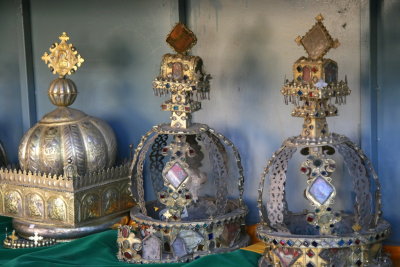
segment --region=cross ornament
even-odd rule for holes
[[[39,245],[38,244],[38,241],[43,240],[43,237],[38,235],[38,232],[34,232],[34,236],[30,236],[29,239],[30,240],[34,241],[35,246]]]

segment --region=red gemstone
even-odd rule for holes
[[[360,244],[360,240],[358,238],[355,242],[357,245]]]
[[[179,219],[178,218],[178,217],[174,215],[173,218],[175,220]]]
[[[124,252],[124,254],[125,258],[130,259],[132,258],[132,254],[131,253],[127,251],[128,252]]]
[[[316,254],[311,250],[310,249],[307,253],[307,256],[311,258]]]
[[[185,111],[190,111],[190,107],[185,107]]]
[[[309,92],[309,96],[312,97],[313,95],[313,93],[311,92]]]
[[[186,200],[187,199],[191,199],[191,196],[189,195],[185,195]]]
[[[192,154],[194,153],[194,150],[193,149],[189,149],[189,153]]]
[[[168,152],[168,148],[164,148],[163,147],[162,152]]]
[[[310,216],[308,216],[307,219],[308,222],[313,222],[314,218]]]
[[[308,169],[309,168],[303,167],[301,167],[300,171],[304,173],[307,173]]]
[[[283,247],[285,245],[285,241],[281,240],[280,243]]]
[[[165,195],[160,195],[160,198],[163,199],[165,198]]]
[[[314,67],[313,66],[312,70],[314,73],[318,71],[318,68]]]

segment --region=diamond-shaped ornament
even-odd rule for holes
[[[278,258],[279,258],[281,265],[281,266],[286,267],[292,266],[302,254],[301,250],[299,249],[293,248],[289,248],[279,247],[273,250],[273,251]]]
[[[53,74],[58,73],[63,78],[66,74],[70,75],[76,71],[80,67],[84,60],[78,53],[76,49],[72,44],[68,44],[67,42],[69,39],[68,35],[64,31],[60,37],[59,35],[60,43],[55,43],[49,48],[50,54],[45,52],[41,59],[46,63],[51,70]]]
[[[165,175],[165,177],[168,181],[175,189],[179,187],[182,183],[188,176],[187,172],[182,168],[180,164],[176,162],[167,172]]]
[[[184,53],[190,49],[196,44],[197,40],[197,39],[193,32],[187,28],[184,24],[180,23],[178,23],[172,30],[167,37],[166,41],[176,52],[180,53]]]
[[[323,205],[331,196],[334,191],[334,190],[333,186],[328,183],[322,176],[318,176],[314,181],[310,187],[308,191],[311,196],[320,204]]]
[[[337,48],[340,44],[337,39],[333,40],[331,36],[325,27],[322,22],[323,18],[321,14],[316,17],[317,22],[303,37],[297,36],[296,41],[298,44],[303,46],[309,56],[313,60],[317,60],[322,58],[331,48]]]

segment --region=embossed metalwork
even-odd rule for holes
[[[87,115],[81,111],[68,107],[76,100],[77,90],[73,81],[64,76],[75,72],[83,61],[72,44],[67,43],[69,38],[64,32],[60,38],[61,42],[50,47],[50,54],[45,53],[42,58],[51,69],[60,76],[51,83],[48,92],[51,102],[58,107],[46,115],[24,135],[19,147],[19,158],[21,170],[11,169],[0,169],[0,203],[4,203],[4,210],[0,209],[0,214],[13,217],[13,227],[20,236],[26,237],[33,236],[35,232],[47,240],[44,244],[49,244],[51,238],[59,241],[73,239],[109,228],[134,205],[127,192],[129,185],[129,167],[127,163],[114,167],[117,146],[114,133],[110,126],[101,120]],[[36,246],[35,241],[24,238],[20,240],[16,246],[23,247]]]
[[[205,125],[191,122],[191,113],[200,109],[200,102],[193,99],[193,95],[197,95],[200,99],[206,98],[209,91],[209,76],[203,73],[201,57],[179,54],[166,54],[162,60],[160,76],[152,84],[157,95],[171,94],[171,99],[162,105],[162,109],[172,111],[171,123],[157,125],[143,136],[134,153],[130,171],[132,195],[138,203],[131,211],[132,228],[121,227],[118,231],[118,244],[119,250],[117,256],[119,260],[132,263],[181,262],[192,260],[199,256],[230,251],[248,243],[249,239],[244,230],[244,220],[247,210],[243,200],[244,181],[243,170],[238,150],[229,139]],[[153,189],[154,200],[144,194],[144,178],[149,176]],[[141,240],[141,250],[129,247],[130,239],[133,234]],[[170,33],[188,35],[191,39],[191,33],[180,32],[183,28],[175,29]],[[180,44],[180,48],[189,49],[188,43]],[[235,190],[230,190],[229,184],[236,185]],[[145,169],[148,164],[149,172]],[[149,159],[149,164],[144,163]]]
[[[266,243],[266,250],[258,265],[262,266],[392,266],[389,257],[382,252],[382,243],[390,234],[390,224],[382,219],[380,183],[371,163],[359,147],[344,136],[329,132],[326,117],[337,115],[337,108],[329,102],[332,97],[337,105],[345,103],[345,97],[350,94],[346,81],[337,81],[337,62],[322,58],[330,48],[337,46],[338,42],[333,41],[322,23],[322,16],[318,16],[316,25],[303,37],[296,40],[306,48],[309,58],[301,57],[293,66],[294,81],[286,80],[281,91],[286,105],[290,102],[296,106],[291,116],[304,117],[303,130],[299,136],[288,138],[268,161],[260,180],[258,199],[258,206],[262,222],[257,229],[257,236]],[[285,188],[291,182],[286,177],[288,161],[297,150],[306,158],[298,168],[305,178],[304,185],[304,196],[309,202],[309,206],[301,212],[291,212],[288,207]],[[335,211],[335,199],[339,197],[337,188],[339,179],[343,186],[352,187],[353,212]],[[353,181],[332,175],[336,169],[336,161],[331,156],[337,152],[341,156]],[[266,198],[264,198],[264,189],[267,185],[268,189]],[[270,184],[265,184],[267,178]]]
[[[76,71],[78,67],[80,67],[84,60],[78,53],[76,49],[72,44],[68,44],[67,42],[69,39],[68,35],[64,31],[59,38],[61,42],[52,44],[50,48],[50,55],[46,51],[42,57],[42,59],[49,67],[53,74],[59,74],[61,78],[66,75],[70,75]]]

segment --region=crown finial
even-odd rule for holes
[[[323,23],[324,17],[320,14],[315,17],[316,21],[315,25],[302,37],[298,36],[295,40],[296,43],[303,46],[311,60],[321,60],[331,48],[337,48],[340,44],[337,39],[334,40],[326,28]]]
[[[300,36],[296,38],[296,42],[304,47],[310,57],[300,57],[295,63],[293,67],[293,81],[285,81],[282,91],[286,105],[290,102],[296,106],[291,115],[304,118],[302,137],[315,140],[329,136],[328,125],[326,121],[326,117],[337,116],[337,107],[328,100],[335,97],[335,104],[344,104],[346,96],[350,94],[350,90],[347,85],[347,78],[343,81],[338,81],[338,66],[335,61],[322,57],[327,53],[329,49],[337,47],[340,43],[336,40],[333,40],[322,22],[324,18],[320,13],[316,18],[316,24],[308,31],[304,37]]]
[[[61,78],[66,77],[64,76],[73,74],[84,61],[84,60],[78,53],[76,49],[72,44],[68,44],[69,37],[64,31],[59,38],[61,43],[55,43],[49,48],[50,54],[46,52],[43,55],[41,59],[48,65],[53,74],[58,74]]]
[[[197,43],[197,39],[194,33],[189,29],[182,23],[177,23],[170,33],[168,35],[166,41],[177,53],[182,54],[186,53],[189,50]]]
[[[176,128],[189,128],[191,124],[192,113],[201,109],[201,100],[209,97],[209,85],[210,75],[206,74],[203,69],[203,63],[201,58],[197,56],[187,55],[188,50],[197,42],[196,36],[183,23],[178,23],[168,35],[166,41],[178,54],[168,54],[164,55],[161,65],[160,75],[153,81],[153,88],[156,95],[171,94],[171,98],[165,101],[161,106],[162,110],[171,111],[171,127]],[[196,100],[192,97],[196,96]]]

